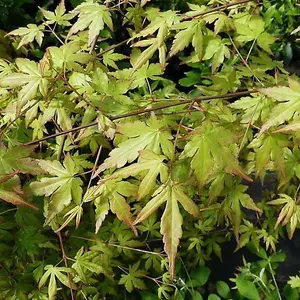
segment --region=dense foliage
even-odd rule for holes
[[[186,4],[181,1],[171,1],[170,7],[161,2],[148,0],[108,1],[86,0],[68,12],[62,0],[53,12],[41,7],[37,22],[11,31],[3,39],[0,64],[0,210],[0,299],[231,299],[299,299],[300,279],[295,273],[277,283],[276,270],[286,257],[278,245],[279,239],[292,238],[300,224],[300,115],[300,79],[286,71],[282,61],[274,60],[274,53],[281,55],[284,41],[277,39],[282,32],[277,24],[284,24],[290,39],[297,43],[298,28],[293,19],[277,14],[276,4],[264,0],[264,6],[255,1],[196,1]],[[212,279],[217,271],[210,260],[222,260],[223,245],[234,240],[236,251],[246,247],[257,258],[243,262],[227,282]],[[256,197],[249,192],[251,185],[273,179],[273,187]],[[299,6],[287,0],[293,16],[299,15]]]

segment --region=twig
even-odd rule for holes
[[[56,233],[59,239],[61,251],[62,253],[62,258],[64,262],[66,267],[68,268],[67,256],[66,255],[63,242],[61,234],[61,232],[60,231],[56,232]],[[67,273],[68,277],[69,285],[71,295],[71,299],[74,300],[75,300],[75,298],[72,287],[71,286],[71,280],[70,275],[71,274]]]
[[[230,35],[228,35],[229,38],[235,50],[240,58],[240,59],[242,62],[249,70],[252,74],[255,79],[260,83],[263,88],[264,86],[264,85],[261,81],[255,74],[245,59],[244,59],[239,51],[236,46]]]
[[[131,39],[129,38],[125,40],[120,42],[120,43],[112,45],[109,47],[98,53],[97,56],[101,56],[106,53],[126,43]]]
[[[94,110],[99,112],[99,109],[90,101],[81,95],[69,82],[64,76],[60,76],[60,79],[64,81],[68,86],[79,98],[85,102],[94,109]]]
[[[234,6],[250,2],[253,0],[240,0],[242,1],[234,2],[230,3],[219,6],[202,12],[200,12],[192,16],[183,16],[182,20],[188,20],[201,16],[218,11]]]
[[[57,35],[54,30],[54,29],[51,28],[50,25],[49,25],[45,23],[45,25],[49,28],[51,33],[55,36],[62,45],[64,45],[64,43]]]
[[[252,90],[244,91],[241,92],[231,93],[215,96],[209,96],[197,97],[181,101],[182,102],[156,106],[151,108],[140,110],[135,111],[115,116],[110,117],[111,121],[122,119],[128,117],[139,115],[158,110],[188,104],[192,102],[206,101],[216,99],[223,99],[227,98],[238,97],[248,95],[252,93],[258,92],[257,88]],[[93,126],[98,124],[97,120],[88,124],[80,126],[64,131],[53,134],[40,139],[39,139],[23,144],[25,146],[33,145],[47,140],[59,136],[73,132]]]
[[[91,45],[91,47],[89,51],[89,55],[90,53],[91,55],[94,50],[97,42],[98,40],[98,36],[100,35],[96,35],[96,36],[93,41]]]
[[[256,39],[254,39],[251,46],[249,51],[246,57],[245,62],[248,62],[248,60],[252,51],[256,41]]]

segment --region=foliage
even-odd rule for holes
[[[288,236],[291,240],[300,224],[299,209],[300,166],[299,142],[300,86],[298,78],[285,70],[281,61],[274,60],[273,53],[276,38],[263,8],[258,7],[256,1],[197,1],[186,5],[183,11],[159,9],[155,1],[106,1],[86,0],[69,11],[62,0],[53,11],[40,7],[40,20],[9,32],[6,38],[14,54],[8,49],[6,58],[0,60],[0,200],[0,245],[1,257],[0,298],[7,299],[158,299],[229,299],[281,299],[281,293],[298,298],[299,278],[292,274],[283,290],[277,285],[275,270],[285,257],[278,249],[279,239]],[[222,260],[224,243],[234,241],[237,251],[246,246],[261,259],[257,262],[244,262],[230,283],[219,280],[207,283],[214,270],[209,268],[210,260]],[[249,191],[253,184],[264,181],[270,175],[276,179],[276,187],[256,200]]]

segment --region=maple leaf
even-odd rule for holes
[[[17,206],[22,206],[37,210],[39,209],[34,205],[26,201],[24,198],[23,192],[21,188],[21,183],[19,177],[13,174],[6,175],[5,177],[3,176],[0,177],[0,199]]]
[[[221,32],[225,32],[234,29],[234,25],[231,18],[224,13],[220,12],[215,12],[217,13],[214,13],[203,16],[203,18],[206,22],[210,24],[214,22],[215,22],[214,27],[214,33],[217,34]]]
[[[109,210],[116,214],[119,219],[124,222],[132,229],[135,234],[138,234],[133,224],[133,219],[132,215],[130,211],[130,207],[127,203],[124,197],[135,196],[137,191],[137,186],[125,181],[121,181],[117,179],[107,178],[99,181],[97,186],[94,186],[88,189],[84,197],[84,202],[93,201],[96,207],[96,234]]]
[[[75,163],[69,155],[67,155],[62,165],[59,161],[53,161],[39,160],[40,167],[54,177],[44,177],[37,181],[30,184],[31,189],[35,195],[41,195],[50,196],[50,200],[47,213],[46,220],[46,225],[67,206],[70,204],[72,199],[74,200],[76,204],[80,204],[81,200],[82,189],[81,186],[83,183],[81,179],[75,176],[79,170]]]
[[[40,7],[39,8],[46,19],[47,19],[46,24],[50,24],[57,23],[58,25],[65,26],[69,26],[72,24],[68,21],[71,20],[77,14],[75,13],[69,13],[65,14],[66,11],[65,6],[64,0],[61,0],[57,7],[56,7],[54,12],[48,11]]]
[[[138,42],[133,45],[136,47],[149,47],[142,52],[136,60],[133,65],[133,72],[144,65],[153,55],[159,49],[159,55],[160,63],[163,70],[165,68],[166,60],[166,46],[164,41],[167,35],[169,28],[173,25],[179,22],[179,18],[174,11],[169,11],[163,12],[159,12],[151,21],[149,25],[134,36],[133,36],[131,40],[141,37],[152,36],[157,30],[157,36],[148,40],[143,40]]]
[[[225,57],[228,58],[230,57],[230,51],[228,47],[226,46],[231,43],[226,39],[222,39],[218,36],[214,37],[215,36],[207,36],[207,39],[204,56],[203,55],[203,60],[207,60],[212,59],[212,73],[216,73],[215,72],[220,65],[224,62]]]
[[[102,29],[104,29],[105,23],[109,28],[109,29],[113,31],[113,25],[111,17],[111,14],[109,10],[105,5],[101,5],[92,1],[94,0],[89,0],[84,2],[76,7],[73,12],[78,12],[79,14],[78,20],[76,22],[71,28],[67,36],[67,39],[72,35],[89,27],[88,38],[88,46],[90,46],[98,35]]]
[[[175,266],[175,262],[179,240],[182,235],[182,228],[181,228],[183,220],[179,210],[178,201],[186,211],[196,217],[199,217],[200,212],[197,206],[184,192],[181,186],[169,180],[168,182],[157,189],[152,198],[146,205],[139,214],[133,224],[135,225],[143,221],[156,211],[160,206],[166,202],[166,206],[161,221],[161,233],[163,236],[164,248],[169,260],[170,272],[171,278],[174,278]]]
[[[140,278],[144,276],[145,274],[145,272],[139,269],[140,260],[137,263],[132,266],[130,266],[127,274],[122,274],[120,279],[119,284],[124,284],[127,291],[131,293],[133,290],[133,288],[142,289],[146,289],[146,285],[145,284]]]
[[[294,199],[289,196],[285,194],[279,194],[280,198],[267,202],[268,204],[273,205],[283,205],[283,206],[277,219],[275,226],[276,229],[279,224],[283,226],[289,224],[288,232],[289,238],[290,239],[292,239],[294,232],[300,222],[300,205],[297,205],[297,203]]]
[[[88,283],[88,279],[87,276],[86,271],[88,271],[92,273],[99,274],[101,273],[107,275],[110,273],[105,267],[101,266],[101,256],[100,256],[98,251],[89,251],[84,253],[84,247],[81,247],[77,252],[75,257],[74,259],[76,260],[72,267],[78,274],[80,278],[84,283]]]
[[[260,133],[267,131],[270,127],[279,125],[294,118],[295,116],[299,116],[300,112],[300,86],[296,85],[291,79],[290,82],[290,87],[276,87],[270,88],[260,89],[260,92],[275,100],[281,102],[275,106],[272,110],[268,120],[262,127]]]
[[[121,177],[123,178],[131,176],[136,176],[144,171],[149,171],[145,175],[139,186],[138,195],[138,200],[150,194],[156,184],[156,179],[159,174],[162,183],[165,183],[167,181],[168,173],[168,167],[162,162],[167,158],[162,155],[158,155],[151,151],[147,150],[141,150],[139,156],[139,162],[131,165],[120,170],[114,173],[112,176]]]
[[[203,186],[207,183],[209,176],[213,174],[216,169],[223,170],[228,173],[238,175],[249,181],[252,181],[244,172],[239,165],[233,146],[234,144],[234,137],[230,131],[222,127],[216,127],[210,122],[204,122],[203,125],[197,128],[190,137],[190,141],[186,145],[180,157],[182,159],[190,157],[191,159],[191,166],[200,185]]]
[[[31,42],[35,39],[39,45],[40,46],[41,46],[43,39],[44,35],[43,30],[46,28],[43,24],[38,26],[35,24],[28,24],[27,27],[21,27],[12,31],[8,33],[8,35],[21,36],[23,36],[17,48],[18,49],[22,46],[27,44]]]
[[[169,55],[173,56],[184,49],[185,48],[192,42],[194,48],[199,60],[203,59],[202,58],[203,46],[203,34],[202,32],[203,22],[198,22],[200,21],[196,19],[194,20],[181,23],[177,26],[176,25],[172,28],[177,30],[178,26],[181,29],[175,36]]]
[[[0,175],[11,173],[15,171],[16,173],[37,174],[42,173],[42,169],[38,164],[37,160],[28,157],[36,147],[34,146],[21,146],[15,147],[8,149],[2,144],[0,144]]]
[[[247,194],[245,192],[248,187],[243,185],[235,185],[229,192],[227,196],[221,205],[220,213],[219,218],[221,219],[225,216],[232,222],[234,229],[234,234],[237,242],[239,242],[239,238],[240,226],[242,218],[242,213],[241,206],[242,206],[248,209],[256,211],[260,213],[262,212],[256,205],[252,198]]]
[[[260,176],[263,180],[265,172],[268,168],[269,161],[272,161],[284,180],[286,181],[286,164],[284,158],[284,148],[289,145],[289,141],[287,137],[283,134],[274,134],[272,135],[261,135],[253,140],[248,146],[248,148],[252,148],[255,150],[256,156],[255,164],[256,168],[256,172],[257,176]]]
[[[101,172],[109,168],[116,167],[121,168],[127,163],[133,162],[139,155],[139,151],[145,149],[151,150],[157,154],[164,153],[168,158],[172,158],[173,154],[173,145],[171,141],[172,137],[170,133],[165,127],[162,121],[160,121],[154,117],[151,117],[146,123],[139,121],[129,123],[119,124],[116,131],[128,139],[120,143],[117,148],[113,149],[110,153],[109,156],[99,168],[93,177],[95,177]]]
[[[241,121],[244,123],[248,123],[250,120],[252,124],[253,123],[260,119],[264,122],[269,116],[270,112],[274,105],[272,100],[270,98],[257,94],[259,95],[254,95],[251,97],[243,97],[237,100],[233,103],[228,106],[235,109],[243,110],[245,112],[243,112]]]
[[[42,63],[37,64],[36,62],[27,59],[21,58],[16,58],[16,64],[18,68],[22,73],[12,73],[5,76],[0,79],[0,86],[3,87],[13,88],[23,86],[19,93],[18,102],[19,108],[25,105],[28,101],[36,97],[38,90],[42,96],[46,96],[48,88],[48,81],[45,77],[44,73],[45,69],[42,65]]]
[[[74,110],[75,106],[73,103],[70,103],[70,97],[67,95],[58,93],[54,98],[53,98],[49,104],[44,110],[41,120],[41,123],[44,124],[51,120],[55,115],[56,117],[57,122],[63,130],[68,130],[72,128],[72,122],[70,116],[70,111]]]
[[[115,69],[118,69],[118,67],[115,62],[121,60],[125,59],[128,57],[124,55],[119,53],[114,53],[114,49],[103,54],[103,61],[104,65],[109,66]]]
[[[85,64],[89,62],[92,58],[91,54],[81,52],[82,46],[79,42],[75,41],[64,44],[60,47],[49,47],[48,49],[53,65],[54,68],[59,69],[67,68],[69,70],[82,71],[83,69],[81,65],[81,64]]]
[[[254,16],[243,14],[238,14],[235,19],[234,23],[237,33],[236,42],[243,42],[256,41],[259,46],[264,50],[270,54],[273,54],[269,46],[275,42],[276,38],[264,31],[264,27],[265,23],[261,17],[256,15]]]
[[[300,163],[299,165],[300,157],[300,152],[298,148],[294,148],[292,152],[289,148],[284,148],[284,155],[286,162],[286,167],[288,178],[290,181],[293,176],[297,176],[300,180]]]
[[[69,280],[67,275],[63,273],[71,273],[74,271],[70,268],[62,267],[58,267],[51,265],[46,265],[44,269],[46,270],[46,271],[41,278],[39,282],[39,289],[43,287],[48,279],[49,277],[50,279],[48,287],[48,295],[50,300],[54,300],[57,292],[57,285],[56,281],[57,279],[63,284],[66,286],[75,290],[77,289],[76,285]]]

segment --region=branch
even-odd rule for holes
[[[106,53],[113,49],[114,49],[126,43],[131,39],[129,38],[127,39],[122,41],[116,44],[112,45],[100,52],[95,56],[98,56],[96,57],[101,56]]]
[[[151,108],[138,110],[131,112],[115,116],[110,117],[110,120],[113,121],[121,119],[128,117],[139,115],[158,110],[177,106],[191,103],[196,102],[212,100],[217,99],[221,99],[237,97],[248,95],[252,93],[258,92],[257,88],[252,90],[244,91],[241,92],[231,93],[215,96],[209,96],[197,97],[181,101],[177,103],[168,104],[156,106]],[[25,146],[36,144],[47,140],[53,138],[73,132],[75,132],[98,124],[98,121],[95,121],[88,124],[72,128],[72,129],[60,132],[47,136],[43,138],[39,139],[23,144]]]
[[[201,16],[218,11],[234,6],[241,4],[247,3],[252,1],[254,0],[241,0],[239,1],[222,5],[202,12],[200,12],[192,16],[183,16],[182,20],[188,20]]]

